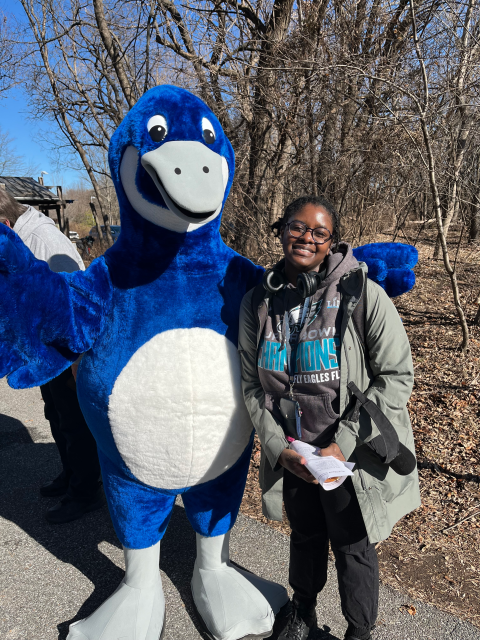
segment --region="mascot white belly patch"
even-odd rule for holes
[[[142,346],[133,356],[117,378],[109,402],[109,419],[115,443],[127,467],[142,482],[151,486],[167,489],[178,489],[206,482],[219,476],[235,463],[247,445],[252,431],[252,425],[242,397],[239,355],[234,345],[225,337],[210,329],[193,328],[170,330],[157,335]]]

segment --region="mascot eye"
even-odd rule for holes
[[[164,139],[167,134],[168,129],[166,119],[160,115],[156,115],[149,119],[147,124],[147,128],[150,136],[154,142],[160,142]]]
[[[203,118],[202,122],[203,138],[207,144],[213,144],[216,138],[214,129],[212,125],[208,119]]]

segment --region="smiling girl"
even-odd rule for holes
[[[382,289],[366,277],[366,265],[356,261],[349,244],[339,241],[339,217],[334,207],[323,197],[307,196],[293,201],[271,228],[282,244],[284,259],[265,274],[264,281],[244,297],[240,318],[239,349],[242,362],[243,390],[246,404],[262,445],[260,479],[264,516],[281,521],[282,475],[283,499],[291,528],[289,581],[294,593],[288,612],[288,622],[278,640],[305,640],[316,625],[315,603],[326,582],[329,542],[335,556],[342,610],[348,624],[345,640],[369,640],[377,616],[379,580],[375,543],[386,538],[397,520],[420,504],[417,471],[402,477],[384,465],[366,444],[377,432],[368,415],[357,408],[346,387],[352,380],[391,419],[402,443],[414,451],[412,432],[406,406],[413,384],[413,370],[408,339],[394,305]],[[325,491],[305,467],[305,459],[290,448],[286,437],[294,428],[296,438],[319,448],[321,454],[356,463],[354,475],[333,491]],[[365,345],[354,327],[353,310],[362,297],[365,310]],[[295,416],[288,426],[285,422],[285,406],[295,407]]]

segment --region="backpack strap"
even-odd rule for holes
[[[257,310],[261,303],[266,297],[267,293],[261,282],[254,288],[251,299],[251,303],[252,311],[258,324],[258,317]]]
[[[364,408],[378,429],[381,434],[366,444],[372,447],[377,454],[382,458],[382,462],[389,464],[396,458],[399,452],[399,440],[397,432],[389,420],[376,404],[366,397],[353,382],[349,382],[348,388],[355,397],[359,406]],[[412,468],[409,473],[413,470]]]
[[[355,330],[362,346],[365,354],[367,356],[366,330],[367,300],[366,301],[367,293],[367,278],[365,278],[361,294],[352,314],[352,319]],[[363,406],[357,395],[355,406],[351,418],[352,422],[357,422],[359,419],[360,409]],[[350,384],[348,385],[351,392]]]
[[[367,277],[365,279],[362,292],[352,314],[352,318],[355,330],[365,352],[367,350],[366,339],[366,329],[367,299],[366,301],[367,293]]]

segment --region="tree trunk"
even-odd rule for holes
[[[450,279],[455,306],[462,332],[462,341],[461,348],[464,353],[467,351],[469,344],[469,330],[464,311],[461,302],[456,272],[455,268],[451,265],[449,253],[443,228],[442,213],[433,152],[430,133],[427,122],[426,111],[428,104],[429,88],[425,63],[420,50],[416,21],[414,5],[414,0],[409,0],[414,32],[413,36],[415,45],[416,55],[422,74],[424,94],[423,101],[423,107],[418,100],[417,105],[419,113],[421,127],[427,159],[429,180],[433,201],[438,233],[440,240],[445,269]]]
[[[476,193],[473,198],[473,203],[471,207],[470,221],[469,236],[469,241],[472,242],[478,240],[480,235],[480,198]]]
[[[90,201],[90,208],[94,219],[97,232],[100,246],[103,250],[104,246],[103,235],[100,219],[94,203]]]

